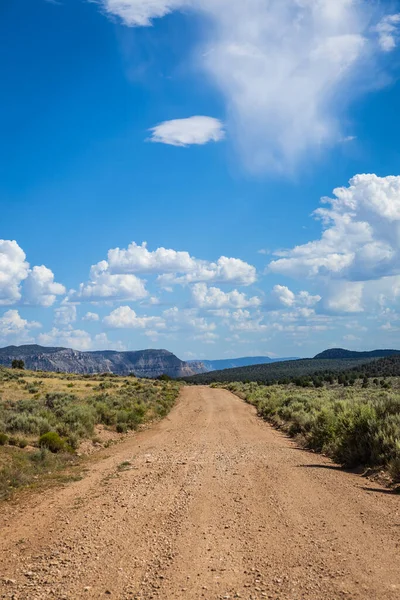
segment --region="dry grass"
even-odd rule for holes
[[[21,380],[13,381],[0,381],[0,396],[1,400],[14,402],[23,399],[28,399],[32,398],[32,394],[27,390],[27,385],[39,386],[41,394],[52,393],[72,393],[81,398],[87,397],[89,393],[97,388],[103,379],[98,376],[94,376],[91,378],[83,378],[76,375],[54,374],[46,374],[27,371],[25,372],[18,371],[18,375],[21,375]],[[115,389],[119,389],[123,384],[124,378],[114,378],[110,381],[115,385]]]
[[[180,391],[180,383],[166,381],[140,380],[133,377],[117,377],[109,374],[88,376],[23,371],[0,368],[0,434],[5,445],[0,445],[0,498],[8,496],[15,488],[29,485],[61,471],[75,461],[77,455],[87,454],[118,439],[129,430],[135,429],[142,424],[165,416],[173,405]],[[58,455],[38,450],[40,437],[48,433],[60,439]]]

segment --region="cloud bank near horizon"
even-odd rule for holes
[[[0,340],[3,345],[35,342],[56,345],[69,345],[79,349],[95,349],[105,343],[114,348],[124,348],[122,340],[112,338],[115,333],[132,331],[148,340],[167,344],[181,337],[204,344],[264,342],[284,337],[296,346],[309,336],[334,336],[336,331],[344,331],[340,341],[357,344],[374,330],[376,336],[395,336],[400,329],[400,313],[398,306],[400,295],[400,176],[379,177],[375,174],[358,174],[346,186],[335,188],[332,198],[324,198],[313,215],[321,224],[321,234],[307,243],[273,253],[263,276],[261,263],[264,259],[254,248],[254,257],[258,256],[259,268],[240,258],[223,256],[213,261],[196,258],[186,251],[162,247],[150,249],[147,244],[133,242],[125,248],[111,248],[105,258],[91,267],[88,280],[68,292],[47,267],[30,266],[22,249],[16,241],[0,240],[0,301],[5,310],[0,316]],[[35,310],[52,317],[51,326],[29,316],[27,311]]]

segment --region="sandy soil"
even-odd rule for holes
[[[294,443],[257,418],[253,409],[226,391],[193,386],[185,389],[169,417],[154,427],[102,452],[102,458],[93,463],[84,479],[62,488],[34,495],[17,503],[0,505],[0,598],[33,600],[50,598],[59,600],[115,598],[124,599],[195,600],[224,598],[298,600],[335,600],[343,598],[378,600],[400,599],[400,498],[356,475],[342,472],[326,459],[297,449]]]

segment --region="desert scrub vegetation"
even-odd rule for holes
[[[53,481],[60,476],[62,471],[69,467],[73,468],[77,466],[77,458],[73,455],[67,453],[59,454],[54,454],[46,448],[37,449],[31,452],[18,451],[12,447],[3,447],[0,456],[0,501],[8,498],[16,489],[37,483],[47,481]],[[62,481],[66,480],[62,477]]]
[[[312,450],[324,453],[345,467],[383,467],[389,471],[395,483],[400,483],[400,392],[373,388],[353,387],[330,387],[300,389],[293,386],[265,386],[254,383],[231,383],[220,386],[231,391],[256,407],[259,415],[297,439],[301,445]]]
[[[69,462],[83,440],[98,439],[96,427],[101,426],[117,434],[135,430],[142,424],[165,416],[173,406],[180,390],[180,384],[172,381],[139,380],[133,377],[114,377],[106,374],[88,377],[52,374],[48,378],[45,373],[20,372],[2,368],[0,372],[0,498],[16,487],[27,484],[37,476],[44,463],[58,466]],[[45,460],[41,462],[35,459],[38,447]],[[20,469],[21,477],[16,476]]]

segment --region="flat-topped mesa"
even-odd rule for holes
[[[62,372],[82,374],[104,373],[108,372],[123,375],[134,374],[138,377],[156,378],[164,374],[176,378],[193,375],[204,370],[200,363],[196,365],[191,365],[181,360],[169,351],[162,349],[153,349],[130,352],[106,351],[83,352],[67,348],[49,348],[36,345],[12,346],[0,349],[0,365],[11,366],[13,359],[19,359],[23,360],[27,369],[55,372]]]

